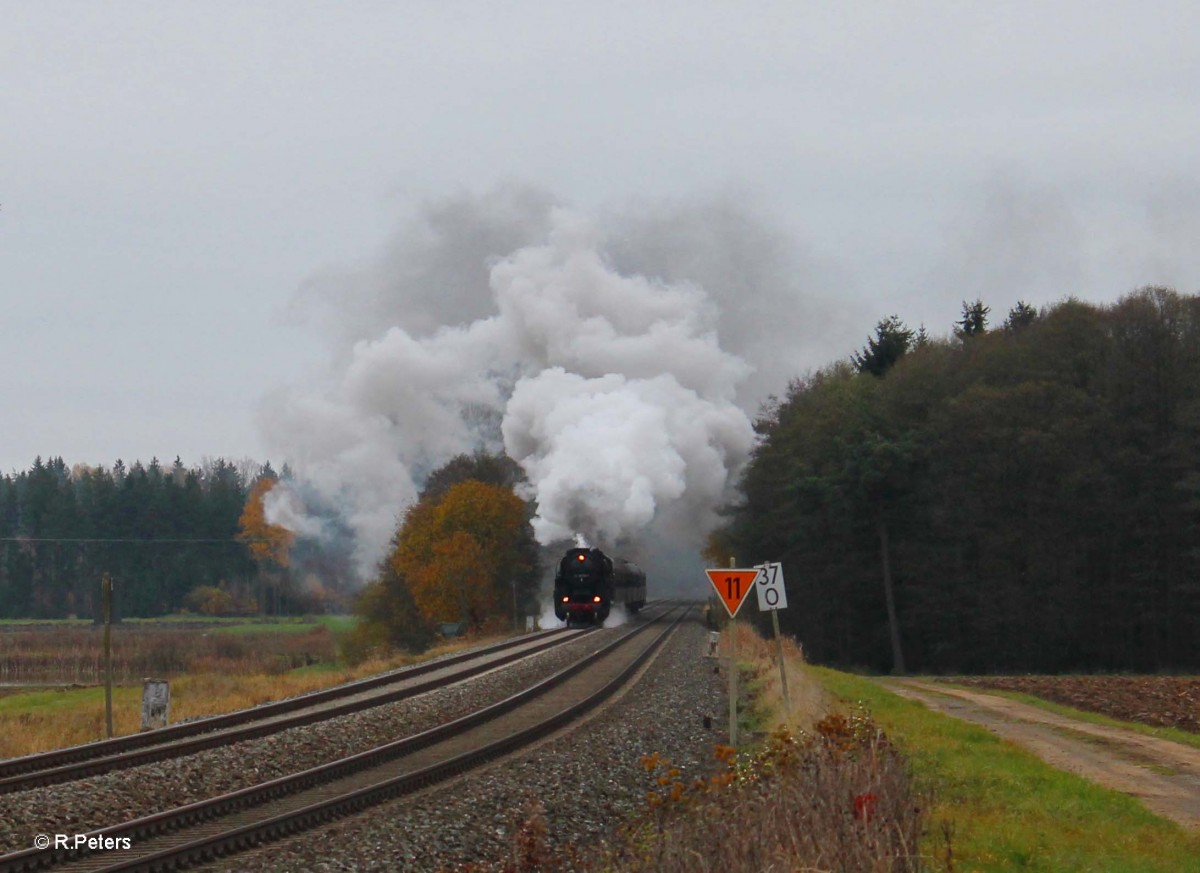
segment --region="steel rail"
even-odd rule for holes
[[[577,635],[568,635],[565,629],[551,629],[456,655],[396,670],[315,692],[235,712],[182,723],[163,728],[0,762],[0,794],[70,781],[258,737],[403,699],[486,671],[573,640]],[[339,699],[347,698],[460,665],[468,665],[473,661],[479,662],[453,674],[336,706],[326,706]],[[523,647],[520,651],[498,658],[491,657],[498,653]],[[291,718],[282,718],[290,713],[298,713]]]
[[[131,870],[174,869],[294,833],[464,772],[555,731],[615,693],[665,641],[691,609],[685,606],[677,617],[617,675],[596,692],[532,726],[452,758],[260,821],[172,846],[148,856],[129,858],[105,865],[106,857],[70,848],[29,849],[0,857],[0,873],[37,870],[83,858],[89,870]],[[363,753],[203,801],[84,834],[98,839],[128,837],[134,844],[152,837],[169,834],[376,767],[455,737],[530,703],[612,654],[665,618],[664,614],[540,682],[508,698],[456,720]]]

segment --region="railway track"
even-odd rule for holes
[[[583,632],[554,628],[468,652],[254,708],[173,725],[164,728],[0,762],[0,794],[71,781],[269,735],[284,730],[398,701],[484,672],[575,640]]]
[[[100,840],[130,840],[129,850],[94,852],[69,848],[32,849],[0,856],[0,873],[55,868],[96,871],[179,869],[296,833],[463,773],[545,737],[601,703],[627,683],[677,627],[689,610],[688,606],[669,609],[630,630],[599,651],[514,696],[447,724],[332,763],[182,807],[92,832],[83,836]]]

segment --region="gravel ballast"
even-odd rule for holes
[[[380,806],[317,831],[233,857],[204,869],[231,871],[449,871],[465,864],[479,865],[476,870],[489,869],[512,851],[514,829],[534,798],[544,807],[550,843],[558,850],[571,843],[577,852],[595,851],[620,823],[644,809],[651,779],[639,762],[644,755],[657,752],[682,770],[685,782],[712,770],[714,745],[724,739],[717,727],[704,728],[705,715],[718,727],[725,704],[720,676],[714,674],[715,661],[704,656],[707,633],[698,622],[686,621],[647,669],[640,681],[615,703],[590,720],[524,754],[500,762],[482,771]]]
[[[148,764],[82,780],[0,796],[0,853],[31,848],[35,834],[79,834],[186,804],[326,763],[433,727],[507,697],[571,664],[584,653],[594,652],[614,639],[615,630],[600,630],[548,652],[537,654],[467,681],[383,706],[172,760]]]

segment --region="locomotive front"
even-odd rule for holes
[[[568,551],[561,560],[556,571],[554,587],[554,602],[556,618],[567,622],[568,626],[574,623],[601,623],[608,617],[613,599],[613,562],[599,549],[574,548]]]

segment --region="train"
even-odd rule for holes
[[[608,617],[614,604],[621,605],[630,614],[635,614],[644,606],[646,595],[646,577],[644,572],[634,564],[619,558],[613,559],[597,548],[574,548],[567,551],[560,561],[555,574],[553,599],[556,617],[570,626],[574,624],[602,624]]]

